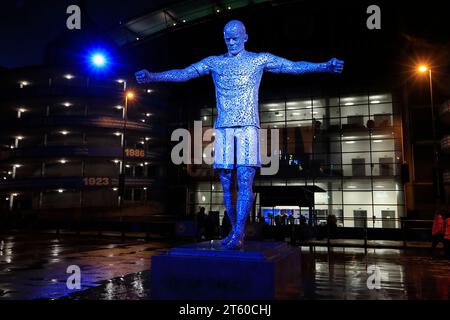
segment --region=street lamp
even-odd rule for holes
[[[134,92],[130,91],[127,91],[127,83],[125,80],[124,82],[125,104],[123,110],[123,119],[122,142],[122,162],[120,167],[119,184],[119,190],[118,194],[119,198],[119,204],[120,206],[123,202],[122,200],[125,194],[124,190],[125,188],[125,137],[127,125],[128,111],[128,102],[134,98]]]
[[[437,165],[438,157],[438,153],[436,143],[436,138],[435,117],[434,110],[433,91],[432,76],[432,72],[431,68],[424,64],[422,64],[417,67],[418,72],[423,74],[428,73],[429,81],[430,99],[430,103],[432,122],[433,147],[435,165]]]
[[[438,150],[436,142],[435,114],[434,109],[433,92],[432,71],[430,67],[424,64],[422,64],[417,67],[418,72],[423,74],[428,73],[429,82],[430,98],[430,103],[432,123],[433,153],[433,158],[434,162],[433,167],[433,178],[436,182],[436,191],[439,198],[440,194],[440,180],[439,159]]]

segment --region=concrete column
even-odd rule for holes
[[[13,211],[14,199],[15,195],[14,194],[10,194],[9,201],[9,211]]]
[[[43,193],[41,190],[39,193],[39,209],[42,209],[43,201]]]

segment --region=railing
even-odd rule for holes
[[[447,170],[443,172],[443,180],[444,184],[450,184],[450,171],[448,170]]]
[[[106,212],[101,212],[94,215],[74,213],[67,215],[65,219],[47,218],[38,214],[20,214],[16,212],[13,214],[5,214],[3,211],[0,215],[0,232],[7,233],[11,232],[42,233],[51,233],[57,236],[66,235],[71,235],[78,236],[85,235],[102,237],[108,235],[119,237],[123,239],[127,237],[142,238],[149,240],[154,237],[159,238],[170,238],[174,236],[175,216],[163,215],[142,216],[122,215],[118,214],[110,217],[108,217]]]
[[[302,224],[299,218],[292,219],[286,219],[284,223],[280,223],[276,224],[273,219],[267,226],[273,229],[275,233],[285,231],[282,235],[289,234],[291,238],[291,243],[297,244],[299,239],[295,234],[304,234],[306,229],[309,234],[313,233],[315,239],[326,239],[326,245],[329,247],[333,246],[332,239],[354,239],[363,240],[363,246],[366,252],[368,247],[368,240],[394,240],[401,241],[403,248],[407,248],[407,239],[420,240],[430,240],[432,224],[433,220],[397,218],[356,218],[346,217],[337,219],[336,223],[327,223],[326,218],[314,217],[311,223],[305,219]],[[310,239],[300,238],[300,243],[308,243]]]
[[[447,101],[440,106],[439,111],[439,112],[441,115],[445,113],[450,112],[450,100],[448,101]]]
[[[380,218],[376,217],[372,218],[344,217],[337,217],[337,227],[362,227],[366,221],[369,228],[371,224],[375,228],[385,228],[400,229],[401,225],[402,218]],[[325,225],[327,222],[327,217],[323,216],[314,216],[310,224],[306,217],[307,224],[315,226]],[[286,218],[284,223],[278,225],[301,225],[301,218]],[[376,226],[374,225],[378,224],[383,224],[383,222],[390,223],[395,223],[396,227],[390,227],[386,225]],[[269,225],[273,226],[277,225],[276,219],[272,217],[270,221]],[[349,226],[349,222],[353,222],[351,226]]]
[[[118,214],[112,217],[108,217],[106,212],[94,215],[74,213],[67,216],[65,220],[46,219],[37,215],[33,216],[29,215],[28,220],[15,215],[0,214],[0,232],[7,232],[13,230],[18,230],[30,232],[39,232],[50,230],[58,236],[63,234],[78,235],[86,233],[90,236],[103,236],[107,233],[111,233],[122,238],[138,236],[147,240],[156,234],[160,237],[170,238],[175,236],[175,226],[177,221],[183,220],[184,217],[160,215],[143,217],[139,216],[126,216]],[[300,223],[299,219],[295,219],[294,223],[271,225],[258,221],[269,233],[269,238],[281,236],[281,240],[285,240],[287,235],[293,245],[317,245],[317,241],[326,240],[323,244],[329,247],[340,244],[332,243],[334,239],[351,239],[364,240],[358,246],[363,247],[366,253],[369,246],[368,240],[393,240],[401,241],[404,249],[408,247],[408,240],[429,240],[431,234],[432,220],[399,218],[395,219],[376,218],[382,223],[384,221],[395,222],[398,228],[374,228],[369,226],[374,219],[360,218],[345,218],[340,220],[351,220],[356,227],[343,227],[338,224],[316,224]],[[218,231],[213,237],[219,237]],[[309,237],[301,237],[305,234],[309,234]]]
[[[442,138],[440,144],[441,142],[441,149],[445,151],[449,151],[450,147],[450,136],[444,136],[446,137]]]

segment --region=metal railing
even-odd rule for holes
[[[378,218],[339,218],[336,223],[316,223],[324,220],[319,217],[312,223],[305,222],[301,223],[299,218],[286,220],[286,224],[272,225],[258,221],[267,229],[271,230],[269,237],[281,235],[282,239],[290,238],[291,244],[308,244],[308,241],[326,239],[326,247],[333,247],[333,239],[350,239],[363,241],[362,247],[367,251],[370,240],[393,240],[402,241],[403,248],[408,248],[408,240],[430,240],[433,220],[398,218],[394,219]],[[183,217],[171,216],[156,216],[143,218],[138,216],[118,216],[107,219],[103,216],[97,216],[96,219],[82,218],[78,214],[63,220],[46,220],[36,216],[28,221],[13,219],[4,215],[0,215],[0,232],[8,232],[12,230],[30,232],[48,232],[49,230],[58,236],[65,234],[75,235],[79,236],[87,233],[91,236],[102,236],[112,232],[117,236],[123,238],[140,233],[147,241],[156,233],[160,237],[175,237],[174,229],[176,222],[183,219]],[[396,223],[394,228],[382,228],[383,222]],[[376,227],[377,222],[382,227]],[[306,229],[308,236],[304,237]],[[351,221],[352,226],[347,228]]]
[[[326,239],[327,248],[333,246],[332,240],[335,239],[349,240],[347,239],[359,240],[363,240],[363,246],[366,252],[369,246],[369,241],[374,240],[392,240],[401,241],[403,249],[408,247],[408,240],[430,241],[433,220],[419,219],[395,218],[363,218],[341,217],[337,219],[336,223],[327,223],[326,217],[314,217],[310,224],[308,221],[301,223],[299,218],[292,219],[286,219],[284,223],[277,224],[273,221],[266,224],[269,228],[280,229],[284,228],[291,236],[291,243],[295,244],[300,243],[307,243],[313,239],[301,239],[295,238],[295,229],[300,229],[297,233],[307,229],[312,230],[314,239]]]
[[[120,215],[109,217],[100,214],[95,217],[83,216],[74,214],[64,219],[50,219],[37,215],[20,216],[16,213],[14,214],[0,214],[0,232],[5,233],[13,232],[14,233],[51,233],[57,236],[66,235],[73,235],[78,236],[85,235],[102,237],[108,235],[121,238],[132,237],[144,238],[145,240],[149,240],[154,237],[162,238],[167,237],[173,237],[176,217],[167,215],[157,215],[144,217],[140,216],[126,216]]]

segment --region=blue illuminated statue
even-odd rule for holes
[[[221,241],[223,246],[228,249],[239,249],[243,247],[244,231],[247,218],[252,208],[254,198],[252,187],[256,169],[261,166],[260,160],[259,137],[260,124],[258,110],[258,95],[261,78],[264,72],[292,74],[301,74],[325,72],[332,73],[342,73],[344,62],[334,58],[325,63],[295,62],[267,53],[257,53],[245,51],[245,44],[248,39],[244,24],[239,21],[233,20],[226,24],[224,31],[224,38],[229,53],[221,55],[208,57],[184,69],[174,70],[156,73],[143,70],[136,72],[136,78],[139,83],[160,82],[183,82],[206,75],[211,75],[215,84],[217,107],[217,118],[215,122],[214,161],[213,167],[218,171],[222,186],[224,203],[233,229],[228,236]],[[236,171],[238,189],[236,205],[232,202],[232,181],[233,171]]]

